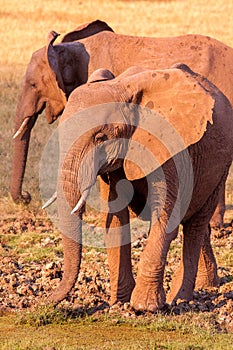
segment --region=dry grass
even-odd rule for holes
[[[32,52],[41,47],[44,46],[48,32],[53,29],[61,33],[68,31],[83,23],[91,21],[98,18],[104,20],[118,32],[126,34],[150,36],[167,36],[191,33],[199,33],[212,36],[224,42],[229,45],[233,46],[232,27],[233,2],[226,0],[219,1],[211,0],[205,3],[201,0],[187,1],[182,0],[174,1],[92,1],[88,0],[82,1],[69,0],[65,1],[59,0],[48,1],[44,0],[39,1],[15,0],[6,1],[0,0],[0,26],[2,46],[1,48],[2,64],[11,65],[26,65],[30,58]]]

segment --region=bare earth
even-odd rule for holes
[[[11,218],[0,220],[0,227],[3,237],[9,237],[0,243],[0,277],[1,281],[0,292],[0,315],[8,311],[29,310],[45,304],[48,296],[58,284],[62,274],[62,252],[59,234],[54,231],[53,224],[47,219],[37,219],[32,215],[28,215],[19,219]],[[67,298],[56,307],[66,309],[74,315],[112,313],[126,318],[149,317],[154,315],[135,313],[127,303],[123,305],[117,304],[111,307],[108,306],[110,290],[109,274],[107,264],[107,257],[104,249],[96,249],[84,246],[81,270],[77,283]],[[233,284],[232,267],[219,264],[218,272],[220,279],[220,287],[195,291],[193,301],[189,302],[179,300],[161,312],[177,315],[191,311],[198,313],[212,313],[216,328],[219,332],[233,332]],[[224,253],[233,249],[233,222],[225,225],[224,229],[212,231],[212,242],[217,259]],[[169,290],[172,275],[179,262],[182,237],[181,233],[173,243],[169,253],[164,282],[165,290]],[[27,249],[31,244],[30,236],[34,233],[38,234],[39,239],[35,240],[34,247],[39,252],[45,249],[58,250],[54,258],[33,259]],[[142,250],[146,242],[146,232],[139,232],[143,235],[132,243],[132,253],[133,267],[136,275],[138,261]],[[20,244],[20,248],[25,252],[20,254],[7,243],[9,238],[12,242],[18,234],[28,235],[28,242],[25,238]],[[97,234],[98,229],[93,225],[92,235]]]

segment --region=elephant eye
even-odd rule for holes
[[[36,83],[30,83],[30,84],[32,88],[36,88]]]
[[[96,134],[95,137],[95,143],[98,144],[99,144],[107,140],[107,135],[103,133],[99,132],[101,133]]]

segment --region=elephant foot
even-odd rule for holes
[[[168,294],[167,297],[167,303],[170,304],[174,301],[178,299],[189,301],[193,299],[193,287],[190,283],[187,287],[182,280],[184,280],[183,275],[183,267],[179,266],[175,273],[174,277],[173,277],[171,285],[171,289]]]
[[[17,204],[21,204],[19,203],[26,205],[30,203],[31,201],[31,196],[29,192],[27,191],[24,192],[24,193],[16,195],[12,195],[12,197],[14,201]]]
[[[214,276],[215,277],[211,278],[207,275],[202,275],[204,276],[198,276],[198,278],[196,280],[195,286],[195,290],[200,289],[208,288],[209,287],[218,287],[219,285],[219,278]]]
[[[135,282],[133,278],[132,281],[126,286],[119,288],[118,288],[117,292],[112,291],[111,293],[110,304],[111,306],[119,302],[121,303],[125,303],[130,301],[131,295],[133,290],[135,286]]]
[[[210,224],[210,225],[212,228],[219,229],[223,227],[224,225],[223,215],[219,213],[215,213],[211,219]]]
[[[193,300],[193,289],[188,288],[188,289],[182,286],[181,287],[177,293],[177,291],[173,289],[168,293],[167,298],[167,303],[170,304],[174,301],[178,300],[179,299],[187,301],[189,301]]]
[[[198,270],[198,273],[195,284],[195,290],[200,289],[202,289],[210,287],[218,287],[219,285],[219,279],[217,275],[217,273],[214,268],[214,270],[208,271],[202,271]]]
[[[48,303],[55,304],[55,305],[57,304],[67,297],[68,294],[72,288],[73,285],[71,285],[67,283],[62,280],[58,286],[52,294],[50,295],[48,299]]]
[[[216,229],[216,230],[220,229],[224,227],[224,224],[223,220],[211,220],[210,223],[211,228]]]
[[[131,307],[132,307],[137,311],[146,311],[153,312],[153,313],[164,308],[166,302],[166,298],[165,293],[163,287],[161,287],[158,291],[158,285],[154,283],[148,282],[141,277],[138,277],[135,289],[133,290],[130,302]]]
[[[195,284],[195,289],[201,289],[209,287],[217,287],[219,284],[219,279],[217,273],[217,265],[211,245],[209,239],[205,241],[205,244],[202,248],[200,254],[198,265],[198,269]]]

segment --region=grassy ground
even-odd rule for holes
[[[34,199],[28,207],[16,206],[8,196],[12,156],[12,139],[14,124],[14,118],[17,100],[23,75],[32,53],[39,48],[45,45],[48,32],[53,29],[63,34],[84,23],[97,19],[105,20],[116,32],[126,34],[152,36],[170,36],[191,33],[197,33],[209,35],[216,38],[233,47],[232,24],[233,2],[226,0],[204,2],[200,0],[186,1],[181,0],[173,1],[102,1],[48,0],[35,1],[0,0],[1,65],[0,70],[0,206],[1,218],[8,220],[20,218],[25,212],[42,217],[46,215],[40,208],[41,204],[38,186],[38,165],[41,153],[46,142],[54,127],[48,126],[43,115],[39,120],[33,131],[25,180],[25,189],[29,189]],[[232,349],[232,334],[220,334],[213,325],[211,317],[203,313],[195,316],[188,314],[177,317],[159,315],[154,317],[153,322],[141,319],[133,321],[122,320],[111,317],[94,317],[75,319],[61,315],[56,316],[52,311],[52,320],[49,325],[38,324],[37,319],[42,317],[41,312],[34,310],[35,318],[27,315],[26,322],[22,322],[22,314],[3,314],[0,318],[0,349],[101,349],[210,349]],[[227,251],[224,255],[216,251],[220,260],[226,264],[232,264],[232,253]],[[231,176],[228,181],[228,206],[232,205],[233,175],[231,170]],[[97,344],[97,339],[102,339],[101,346]],[[46,310],[45,319],[51,314]],[[31,254],[27,249],[26,254]]]
[[[127,321],[119,319],[98,318],[78,319],[60,325],[56,323],[47,326],[39,327],[16,325],[4,317],[0,321],[1,326],[3,331],[11,335],[8,340],[4,339],[2,343],[1,349],[31,349],[35,350],[40,349],[102,349],[110,350],[114,349],[133,350],[140,349],[144,350],[165,349],[185,349],[190,350],[199,349],[231,349],[232,337],[227,334],[218,334],[212,329],[201,328],[198,324],[194,325],[190,325],[191,316],[180,317],[180,322],[175,321],[170,318],[162,316],[156,316],[153,323],[141,321]],[[13,321],[16,318],[12,317]]]

